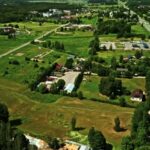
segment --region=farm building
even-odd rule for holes
[[[91,148],[89,146],[81,144],[76,142],[70,141],[67,140],[65,143],[66,144],[63,150],[91,150]]]
[[[45,149],[49,147],[47,143],[44,141],[43,140],[32,137],[29,135],[25,135],[25,137],[30,141],[28,142],[32,145],[34,145],[39,149]]]
[[[131,94],[131,99],[132,101],[136,101],[141,102],[145,100],[145,96],[143,91],[141,89],[138,89],[134,90]]]

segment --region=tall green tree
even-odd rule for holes
[[[129,136],[125,137],[123,137],[121,144],[121,150],[134,150],[134,146],[132,140],[133,139]]]
[[[1,104],[0,102],[0,120],[5,121],[3,122],[8,122],[9,114],[7,106],[5,104]]]
[[[114,127],[115,131],[119,132],[120,130],[121,132],[120,121],[119,117],[116,117],[114,120],[114,125],[115,123]]]
[[[89,131],[88,138],[89,143],[91,148],[94,150],[106,150],[107,148],[106,140],[104,136],[100,131],[96,130],[92,127]]]
[[[76,116],[72,117],[71,122],[71,130],[74,131],[76,130],[76,117],[74,117]]]
[[[150,99],[150,71],[148,71],[146,75],[146,82],[145,87],[148,99],[149,97]]]

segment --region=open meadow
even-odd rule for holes
[[[0,57],[0,103],[5,103],[8,107],[10,114],[10,119],[20,119],[22,123],[16,127],[25,132],[45,140],[47,136],[56,137],[64,139],[69,139],[84,144],[88,144],[87,137],[88,132],[91,127],[94,127],[102,132],[106,138],[108,143],[113,144],[113,150],[121,150],[121,141],[124,136],[130,135],[131,127],[131,122],[134,109],[128,106],[135,107],[140,103],[130,101],[132,91],[139,88],[145,92],[145,79],[144,75],[140,78],[132,74],[132,78],[119,78],[122,82],[122,84],[130,93],[125,95],[122,95],[127,103],[126,107],[120,107],[120,96],[123,92],[121,91],[113,100],[99,92],[99,85],[102,77],[97,75],[100,71],[100,67],[105,69],[104,71],[105,77],[112,75],[118,69],[126,70],[134,64],[136,69],[139,71],[136,66],[139,62],[143,65],[144,57],[150,57],[150,52],[148,49],[142,51],[138,49],[141,56],[138,58],[135,57],[136,50],[125,50],[125,42],[132,44],[133,40],[137,41],[141,41],[141,37],[127,38],[126,37],[118,38],[116,33],[103,33],[95,37],[96,31],[96,26],[98,23],[98,10],[110,9],[118,5],[90,5],[86,5],[82,13],[78,12],[77,15],[73,14],[73,18],[78,15],[80,16],[74,20],[72,20],[72,16],[56,16],[60,14],[58,9],[58,14],[53,18],[57,23],[51,23],[49,17],[47,22],[42,23],[29,21],[23,22],[12,22],[13,25],[18,25],[16,34],[16,38],[9,39],[7,35],[0,35],[0,56],[6,53],[6,56]],[[148,38],[149,34],[144,27],[138,23],[131,26],[131,33],[136,34],[142,34],[146,35],[146,42],[150,41]],[[114,129],[114,119],[118,116],[121,122],[121,127],[125,130],[117,133]],[[78,131],[71,132],[71,120],[74,115],[77,119],[77,125]],[[66,93],[68,92],[65,88],[65,81],[69,85],[71,81],[72,80],[73,89],[72,93]],[[83,76],[83,80],[78,81],[80,76],[75,77],[70,75],[66,77],[66,72],[74,72]],[[102,44],[107,44],[110,42],[116,45],[115,49],[107,49],[106,46],[103,50]],[[64,79],[64,84],[62,88],[59,88],[55,79]],[[63,2],[60,0],[45,0],[45,1],[58,3]],[[8,54],[7,53],[8,52],[27,43],[28,44]],[[113,67],[112,57],[116,58],[115,67]],[[32,90],[29,83],[35,83],[35,88]],[[59,89],[59,91],[55,93],[52,92],[52,84],[54,87],[54,91]],[[31,0],[31,2],[41,2],[41,0]],[[66,17],[71,19],[62,21],[61,19]],[[75,87],[76,82],[80,82],[79,86]],[[68,2],[72,3],[72,0],[65,0]],[[82,0],[77,0],[77,3],[84,1]],[[91,16],[86,16],[88,11]],[[104,17],[105,21],[110,17]],[[69,24],[69,21],[76,22]],[[145,73],[141,68],[140,72]],[[43,88],[40,92],[40,85]],[[38,19],[41,20],[42,12],[41,15]],[[1,22],[0,27],[4,26]],[[120,57],[122,54],[122,63]],[[87,74],[91,71],[91,75]],[[61,25],[63,21],[64,26]],[[150,62],[149,60],[144,60],[148,62]],[[127,62],[124,61],[126,58]],[[94,56],[94,51],[96,51]],[[49,89],[47,88],[49,84]]]
[[[42,100],[39,102],[27,96],[25,91],[27,90],[25,87],[12,81],[12,82],[8,80],[0,79],[1,84],[0,87],[0,98],[1,96],[0,102],[7,104],[10,112],[10,119],[21,119],[23,124],[19,126],[20,129],[31,134],[39,137],[43,137],[47,135],[58,137],[67,138],[70,131],[70,123],[71,117],[75,115],[77,118],[77,127],[86,128],[83,130],[79,131],[81,134],[86,135],[90,127],[94,126],[98,129],[101,130],[106,137],[108,142],[112,144],[119,150],[119,144],[122,137],[130,133],[130,127],[131,117],[133,113],[133,109],[128,108],[124,108],[107,104],[85,100],[82,101],[75,98],[62,97],[57,99],[57,101],[53,103],[42,103]],[[121,126],[128,130],[123,132],[117,133],[113,130],[114,119],[117,115],[121,121]],[[49,96],[49,100],[53,99]]]

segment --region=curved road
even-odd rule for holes
[[[28,42],[23,44],[7,52],[0,55],[0,59],[1,58],[10,54],[28,45],[32,42],[30,41]],[[63,25],[62,25],[50,31],[48,31],[45,33],[36,38],[35,40],[39,40],[48,35],[54,32],[55,32],[62,27],[64,27],[69,24],[65,24]],[[34,39],[33,38],[33,40],[34,40]]]

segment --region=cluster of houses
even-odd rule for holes
[[[0,27],[0,34],[7,35],[11,34],[13,36],[17,35],[16,34],[16,29],[13,27],[10,26],[6,27]]]
[[[65,141],[64,142],[64,146],[59,149],[60,150],[91,150],[91,148],[89,146],[85,145],[72,141],[67,140]],[[38,150],[53,150],[49,147],[48,143],[43,140],[33,137],[27,134],[25,134],[25,136],[27,139],[28,140],[29,140],[30,145],[34,145],[36,146]]]
[[[72,23],[69,24],[62,28],[66,31],[79,30],[84,30],[93,31],[94,29],[94,27],[92,25],[88,24],[70,24]]]
[[[61,149],[59,150],[91,150],[91,148],[89,146],[85,145],[75,142],[66,140],[65,142],[65,146]]]
[[[63,90],[67,92],[67,93],[71,93],[73,90],[75,86],[74,84],[76,79],[80,73],[82,68],[78,63],[75,63],[74,67],[72,68],[74,69],[69,69],[63,65],[61,64],[56,63],[55,66],[55,67],[52,73],[48,76],[46,76],[46,80],[42,82],[41,81],[38,85],[38,88],[41,84],[46,86],[47,91],[51,92],[51,88],[53,84],[58,82],[61,79],[65,81],[65,85]],[[80,61],[85,61],[85,59],[81,58],[76,58],[77,61],[82,62]],[[75,58],[71,55],[67,57],[69,58],[67,59],[73,58]]]
[[[49,17],[61,15],[71,15],[71,10],[65,10],[53,9],[49,9],[49,11],[48,12],[44,12],[42,13],[43,17]]]
[[[144,92],[140,89],[135,89],[131,94],[131,101],[141,102],[146,100],[145,97],[145,92]]]

